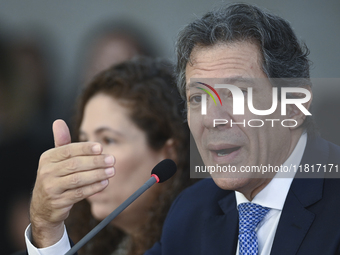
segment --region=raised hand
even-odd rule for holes
[[[56,120],[53,124],[53,131],[55,147],[43,153],[40,158],[36,181],[32,196],[30,211],[30,218],[32,226],[32,239],[36,247],[41,248],[51,246],[60,240],[64,231],[64,220],[68,217],[70,210],[75,203],[105,189],[108,184],[108,179],[114,176],[114,159],[112,155],[102,155],[102,146],[98,143],[91,142],[71,143],[71,139],[69,130],[65,122],[61,120]]]

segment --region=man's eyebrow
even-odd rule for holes
[[[216,78],[211,80],[217,80],[217,82],[214,81],[214,84],[207,83],[208,85],[213,86],[216,84],[228,84],[243,83],[247,83],[253,85],[255,85],[254,79],[242,77],[243,76],[232,76],[234,77],[222,78]],[[186,90],[190,90],[188,89],[201,85],[197,82],[201,82],[197,79],[197,81],[193,81],[188,83]],[[207,79],[203,79],[201,80],[205,80]],[[204,83],[203,81],[202,83]]]
[[[244,83],[248,83],[253,85],[257,83],[254,82],[254,79],[242,77],[243,76],[234,76],[236,77],[224,78],[223,77],[222,82],[223,84],[227,84]]]

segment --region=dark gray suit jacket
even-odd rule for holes
[[[164,225],[161,240],[153,246],[154,247],[145,253],[149,255],[183,255],[213,254],[218,255],[235,255],[238,241],[238,216],[234,191],[222,190],[216,186],[212,179],[206,179],[190,187],[180,194],[171,207]],[[327,177],[340,177],[340,172],[336,173],[334,167],[332,173],[319,172],[314,174],[314,178],[305,179],[294,178],[286,199],[272,247],[271,254],[276,255],[315,255],[340,254],[340,179]],[[313,165],[319,164],[326,165],[331,163],[340,165],[340,147],[318,137],[313,139],[309,138],[301,163],[302,165],[306,164]]]

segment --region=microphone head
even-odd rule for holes
[[[167,180],[173,176],[177,170],[177,167],[174,161],[170,159],[164,159],[155,166],[152,171],[151,174],[157,175],[157,176],[159,179],[159,183],[163,182]]]

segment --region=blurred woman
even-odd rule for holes
[[[149,178],[151,169],[160,161],[166,158],[171,158],[176,162],[178,169],[174,177],[163,184],[154,185],[117,217],[89,243],[80,250],[79,254],[89,255],[94,254],[135,255],[142,254],[154,244],[159,239],[163,222],[172,201],[184,187],[189,186],[189,131],[182,115],[183,108],[181,99],[174,83],[171,65],[163,61],[146,58],[138,58],[133,60],[114,66],[94,77],[92,81],[85,89],[80,98],[76,122],[76,130],[75,137],[84,142],[88,141],[102,143],[103,153],[115,156],[115,175],[104,190],[74,205],[66,224],[71,238],[75,243],[116,208]]]

